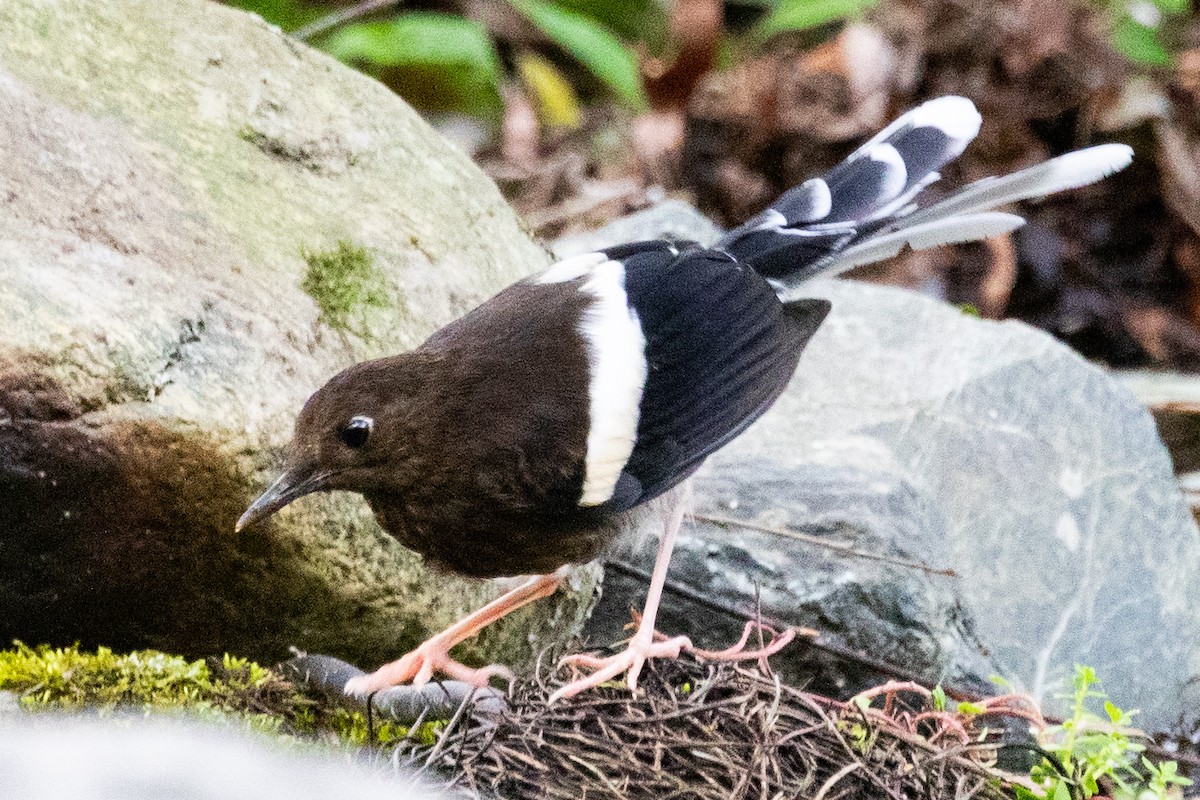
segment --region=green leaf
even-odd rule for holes
[[[1116,705],[1107,699],[1104,704],[1104,708],[1110,719],[1113,723],[1118,724],[1120,723],[1124,716],[1124,712],[1119,709]]]
[[[755,26],[756,34],[761,38],[766,39],[783,32],[807,30],[840,20],[859,16],[863,11],[876,5],[877,0],[780,0],[773,10]]]
[[[1074,671],[1073,686],[1076,698],[1081,699],[1091,694],[1090,689],[1093,684],[1097,683],[1097,677],[1094,668],[1087,665],[1075,664]]]
[[[1072,800],[1069,788],[1065,782],[1060,781],[1056,783],[1052,796],[1050,794],[1050,800]]]
[[[333,9],[307,4],[298,0],[225,0],[226,4],[257,14],[270,24],[277,25],[284,31],[291,32],[327,15]]]
[[[1163,12],[1167,14],[1176,14],[1188,12],[1190,9],[1190,0],[1154,0],[1157,7]]]
[[[600,23],[625,40],[647,43],[653,50],[658,50],[665,42],[667,34],[667,23],[666,4],[653,0],[557,0],[557,5],[564,10],[573,11]]]
[[[976,716],[985,712],[986,708],[979,704],[968,702],[962,702],[957,705],[957,711],[961,714],[968,716]]]
[[[528,18],[549,38],[569,53],[612,90],[630,107],[641,110],[648,106],[644,93],[635,57],[610,30],[594,20],[575,12],[566,10],[544,0],[508,0],[514,7]]]
[[[416,12],[405,14],[390,21],[349,25],[339,30],[324,47],[338,58],[364,60],[383,65],[399,65],[416,63],[453,65],[466,64],[497,80],[500,74],[499,60],[484,27],[479,23],[451,14]]]
[[[1142,24],[1126,16],[1118,21],[1113,32],[1113,43],[1116,49],[1135,62],[1151,66],[1169,66],[1173,59],[1159,41],[1157,30]]]
[[[938,711],[943,711],[946,707],[946,695],[944,690],[940,683],[933,688],[931,693],[933,701],[934,709]]]
[[[1178,775],[1178,766],[1176,761],[1166,761],[1156,764],[1143,756],[1141,760],[1151,779],[1149,785],[1151,790],[1155,792],[1157,796],[1165,796],[1167,788],[1172,784],[1180,786],[1191,786],[1193,782],[1188,778]]]
[[[500,109],[499,87],[502,73],[500,62],[491,39],[482,24],[454,15],[413,11],[389,21],[354,24],[338,29],[322,47],[340,60],[374,67],[374,74],[415,105],[432,110],[461,110],[481,116],[496,116]]]

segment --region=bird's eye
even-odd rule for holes
[[[373,418],[365,416],[354,416],[349,421],[339,432],[339,437],[346,446],[357,449],[361,447],[366,443],[373,428]]]

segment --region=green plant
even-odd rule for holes
[[[832,23],[861,16],[866,10],[876,5],[879,0],[778,0],[765,17],[757,23],[755,32],[758,37],[764,39],[787,31],[804,31]]]
[[[369,7],[377,15],[400,3],[361,3],[351,7],[294,0],[225,0],[303,37],[342,60],[383,81],[417,107],[428,112],[457,111],[496,122],[504,109],[502,87],[510,80],[519,82],[536,104],[546,125],[577,128],[581,118],[577,94],[589,84],[598,85],[628,110],[641,111],[649,107],[638,60],[641,55],[657,54],[669,57],[668,26],[669,5],[655,0],[506,0],[483,15],[428,10],[396,12],[372,22],[353,21],[358,6]],[[746,42],[750,49],[779,34],[823,28],[829,24],[859,17],[880,0],[751,0],[759,18]],[[531,41],[527,31],[536,31],[541,41]],[[509,18],[497,24],[497,12]]]
[[[559,113],[548,121],[562,125],[579,117],[575,111],[563,112],[562,85],[569,85],[558,65],[543,59],[530,73],[528,62],[534,51],[521,35],[497,41],[495,30],[469,15],[429,11],[394,13],[390,18],[368,22],[341,21],[313,37],[313,44],[383,81],[419,108],[429,111],[458,111],[497,121],[502,110],[501,88],[510,75],[521,82],[542,107],[549,103]],[[629,109],[639,111],[648,107],[634,47],[657,49],[666,37],[666,11],[656,0],[508,0],[507,7],[524,26],[534,29],[568,60],[561,65],[568,71],[578,66]],[[321,6],[290,0],[226,0],[290,31],[300,30],[334,11],[335,5]],[[501,48],[513,56],[507,61],[500,56]],[[543,98],[548,86],[557,96]],[[547,69],[556,75],[547,79]]]
[[[1191,781],[1178,775],[1175,761],[1155,765],[1140,754],[1146,747],[1135,739],[1142,735],[1128,724],[1137,711],[1122,711],[1100,690],[1095,671],[1090,667],[1076,664],[1072,694],[1062,696],[1071,700],[1071,715],[1059,725],[1047,727],[1039,737],[1042,747],[1058,761],[1057,765],[1046,759],[1033,768],[1030,776],[1050,800],[1071,800],[1076,797],[1092,797],[1100,793],[1102,781],[1110,782],[1120,798],[1143,800],[1167,800],[1171,787],[1190,785]],[[1017,786],[1017,795],[1023,800],[1040,797],[1025,787]],[[1097,714],[1091,707],[1102,702],[1104,715]]]
[[[192,661],[155,651],[136,651],[121,655],[101,646],[94,653],[82,652],[78,647],[54,648],[43,646],[33,648],[18,642],[13,650],[0,651],[0,691],[14,691],[23,707],[29,710],[53,708],[110,710],[120,706],[137,706],[149,710],[187,709],[206,717],[222,718],[228,715],[241,715],[252,728],[276,728],[269,717],[253,712],[254,700],[281,683],[270,671],[252,662],[226,655],[219,664],[211,666],[203,660]]]
[[[1179,787],[1188,786],[1192,784],[1191,780],[1178,775],[1178,768],[1176,762],[1169,761],[1156,764],[1142,756],[1142,763],[1148,774],[1150,779],[1147,785],[1147,790],[1151,798],[1160,798],[1167,797],[1172,786]],[[1142,800],[1146,797],[1145,793],[1139,793],[1138,798]]]
[[[1168,66],[1174,61],[1173,55],[1164,41],[1164,31],[1175,18],[1187,13],[1190,7],[1189,0],[1099,0],[1106,8],[1112,22],[1112,41],[1115,48],[1133,61],[1148,66]]]
[[[512,6],[523,14],[546,36],[566,51],[606,85],[627,105],[636,110],[645,109],[646,102],[635,56],[607,27],[578,10],[570,10],[547,0],[509,0]]]
[[[378,720],[370,729],[364,713],[324,704],[304,694],[273,671],[251,661],[226,654],[220,659],[189,661],[181,657],[148,650],[120,654],[102,646],[94,652],[81,651],[79,647],[55,648],[43,645],[35,648],[16,642],[14,649],[0,651],[0,690],[16,693],[20,707],[30,712],[61,709],[94,711],[103,714],[123,708],[136,708],[147,714],[193,714],[211,721],[240,724],[258,732],[303,739],[318,738],[354,746],[370,744],[389,746],[407,739],[426,746],[432,745],[446,720],[427,721],[414,730],[389,720]]]
[[[482,24],[456,15],[430,12],[410,12],[386,21],[352,24],[337,29],[323,43],[323,49],[340,59],[391,83],[400,82],[399,88],[417,105],[429,111],[447,111],[470,109],[480,117],[497,117],[501,108],[500,86],[503,69],[492,41]]]

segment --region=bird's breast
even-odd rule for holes
[[[427,507],[385,497],[367,497],[382,527],[403,545],[421,554],[433,566],[470,577],[487,578],[550,573],[564,565],[590,562],[611,547],[623,532],[623,520],[618,516],[591,509],[565,514],[550,514],[508,510],[489,505],[478,505],[452,498],[442,508],[442,513],[430,514]]]

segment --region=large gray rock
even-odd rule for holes
[[[234,521],[278,465],[295,415],[308,394],[337,370],[357,360],[410,347],[505,284],[548,262],[487,178],[388,90],[243,13],[203,0],[163,4],[149,0],[6,0],[0,4],[0,612],[0,639],[160,648],[192,655],[228,650],[266,660],[286,655],[288,645],[336,654],[368,667],[398,655],[427,634],[496,594],[495,586],[425,576],[418,559],[382,533],[357,495],[309,497],[281,513],[272,527],[233,534]],[[592,591],[583,572],[580,597],[566,593],[486,632],[466,658],[528,658],[541,642],[577,631]]]
[[[695,479],[696,511],[799,531],[873,553],[954,570],[956,579],[858,557],[752,530],[698,523],[681,540],[672,576],[685,590],[661,625],[666,632],[688,632],[710,644],[741,626],[737,616],[713,610],[722,607],[750,614],[757,581],[765,616],[818,628],[824,642],[923,678],[978,687],[994,671],[1060,712],[1055,695],[1069,688],[1075,662],[1094,666],[1118,706],[1143,709],[1138,722],[1156,731],[1200,720],[1200,698],[1187,684],[1200,674],[1200,599],[1193,590],[1200,565],[1200,539],[1173,477],[1171,463],[1149,415],[1128,390],[1057,341],[1023,324],[986,322],[912,293],[838,280],[810,283],[803,294],[831,299],[834,311],[806,350],[790,389],[762,420],[711,459]],[[610,621],[641,602],[639,583],[614,570],[604,586]],[[594,632],[611,633],[602,616]],[[705,223],[697,223],[695,239],[705,237]],[[633,565],[646,570],[652,552]]]

